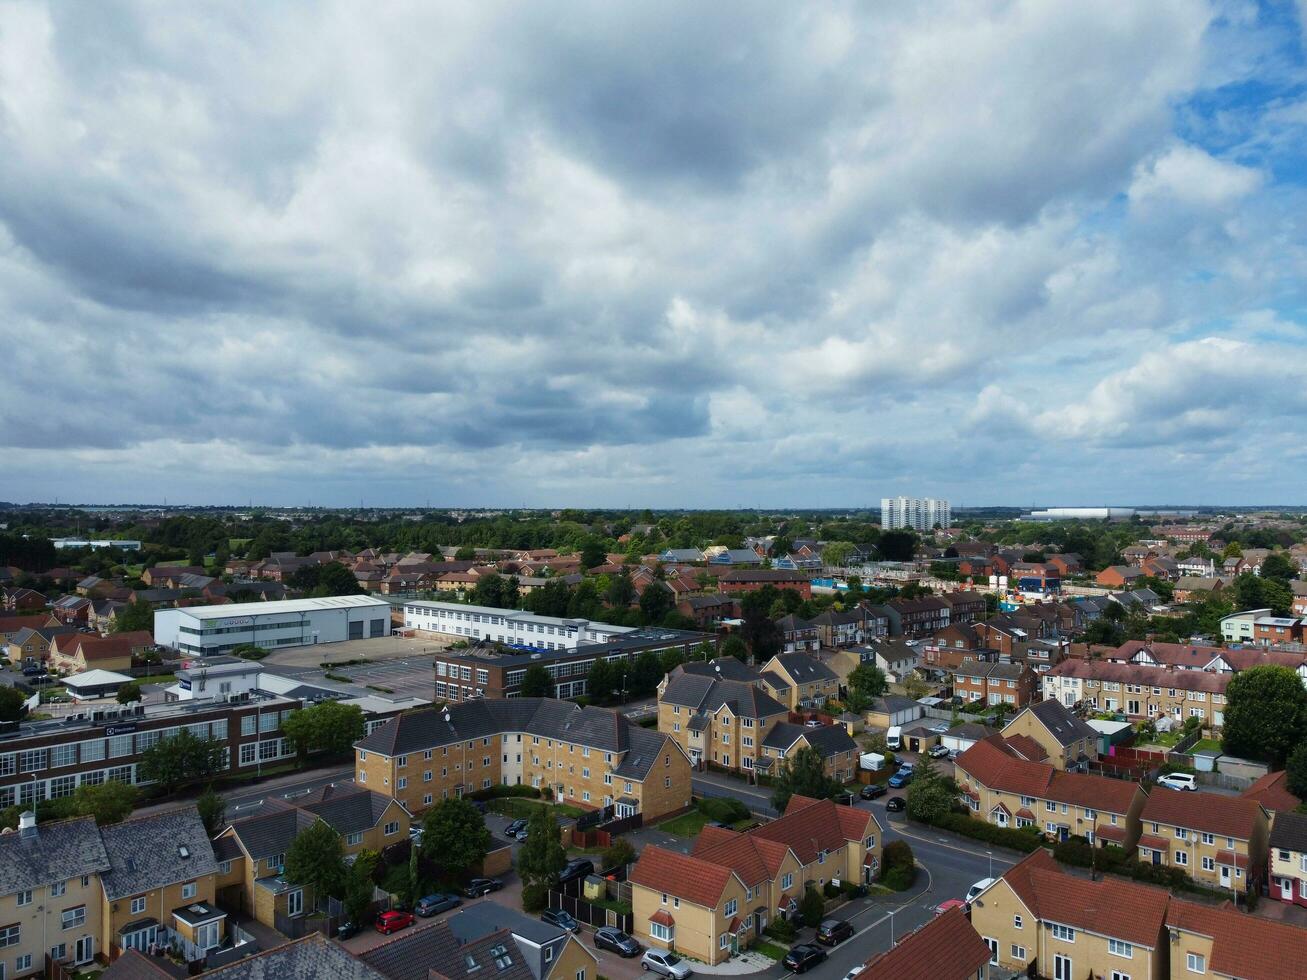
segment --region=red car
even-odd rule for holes
[[[377,931],[387,935],[412,925],[415,920],[411,913],[398,911],[386,911],[379,915],[375,924]]]

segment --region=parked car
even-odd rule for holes
[[[886,810],[890,812],[900,812],[904,810],[906,805],[903,797],[895,796],[889,798],[886,803]]]
[[[864,800],[872,800],[884,796],[887,792],[887,787],[882,783],[872,783],[863,786],[860,791],[859,795]]]
[[[452,894],[437,893],[423,897],[417,903],[414,910],[417,915],[425,918],[462,905],[462,899]]]
[[[559,885],[594,873],[594,865],[591,860],[583,858],[575,858],[570,860],[560,873],[558,879]]]
[[[824,961],[827,957],[826,951],[819,946],[805,943],[794,946],[786,955],[783,960],[783,966],[796,973],[802,973]]]
[[[529,833],[528,829],[524,828],[514,834],[514,839],[520,842],[524,842],[528,839]]]
[[[515,819],[507,825],[504,832],[506,836],[512,838],[516,837],[518,833],[524,831],[528,825],[526,819]]]
[[[389,910],[381,913],[377,918],[375,924],[377,931],[387,935],[412,925],[415,920],[411,913],[401,911]]]
[[[965,902],[968,906],[988,888],[994,883],[995,879],[988,877],[978,881],[971,886],[968,891],[965,898]]]
[[[675,980],[686,980],[693,972],[689,964],[674,953],[665,951],[653,950],[647,950],[641,960],[642,970],[650,971]]]
[[[1194,775],[1183,773],[1172,773],[1160,777],[1157,781],[1158,786],[1181,791],[1197,791],[1196,779]]]
[[[891,788],[900,788],[905,786],[913,779],[913,772],[909,769],[901,769],[888,779],[888,786]]]
[[[495,878],[473,878],[464,889],[464,895],[468,898],[476,898],[504,888],[502,880]]]
[[[359,925],[352,921],[345,921],[338,926],[336,930],[336,937],[341,940],[345,940],[359,933],[360,929]]]
[[[610,950],[625,958],[633,957],[639,954],[641,946],[634,938],[617,928],[605,926],[596,930],[594,937],[594,945],[598,948]]]
[[[807,720],[804,727],[809,728],[817,728],[822,727],[822,722],[818,719],[814,719]]]
[[[961,908],[965,910],[966,906],[965,902],[959,899],[949,899],[934,907],[934,911],[936,915],[941,915],[955,908]]]
[[[540,920],[568,931],[576,933],[580,931],[580,924],[567,912],[558,908],[550,908],[541,913]]]
[[[852,924],[845,920],[832,918],[822,920],[818,926],[816,938],[818,942],[828,946],[834,946],[854,936],[855,930]]]
[[[951,750],[942,744],[937,744],[928,751],[928,755],[933,758],[944,758],[949,756]]]
[[[949,727],[948,723],[942,721],[931,726],[929,730],[933,733],[938,734],[942,734],[948,731]]]

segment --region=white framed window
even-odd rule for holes
[[[1205,955],[1198,953],[1189,952],[1186,956],[1186,967],[1188,971],[1200,974],[1206,974]]]
[[[1075,941],[1076,929],[1063,925],[1054,923],[1050,925],[1050,930],[1053,938],[1063,941],[1072,943]]]
[[[1178,866],[1188,866],[1188,854],[1184,851],[1174,851],[1175,863]]]
[[[1021,915],[1014,915],[1013,920],[1013,925],[1015,929],[1023,929],[1023,919]]]
[[[660,941],[667,942],[671,942],[674,937],[674,928],[657,923],[650,923],[650,933],[652,937]]]
[[[1132,944],[1118,940],[1109,938],[1108,945],[1109,953],[1125,958],[1133,958],[1133,948]]]
[[[147,900],[145,896],[140,896],[131,898],[130,909],[130,914],[135,915],[139,915],[144,913],[146,909],[146,902]]]
[[[193,881],[183,883],[181,894],[183,899],[186,900],[194,898],[197,892],[197,883]]]
[[[730,917],[736,915],[738,908],[738,903],[736,899],[731,899],[726,904],[724,910],[724,915]]]
[[[1013,944],[1011,946],[1011,958],[1015,960],[1022,961],[1026,960],[1026,951],[1024,946]]]

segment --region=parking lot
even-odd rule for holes
[[[333,668],[331,673],[349,678],[355,683],[368,687],[385,689],[380,693],[401,697],[417,697],[429,700],[434,699],[434,669],[430,659],[422,658],[416,659],[407,658],[395,660],[387,660],[358,666]]]
[[[405,658],[420,658],[445,648],[450,641],[423,637],[413,637],[394,634],[389,636],[294,647],[273,651],[263,662],[267,664],[296,667],[317,666],[325,662],[337,663],[356,659],[372,661]]]

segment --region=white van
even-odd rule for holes
[[[888,729],[886,737],[886,745],[889,750],[894,751],[898,751],[902,749],[902,726],[893,726]]]
[[[968,906],[988,888],[994,883],[995,879],[987,877],[978,881],[971,886],[966,895],[965,901]]]

